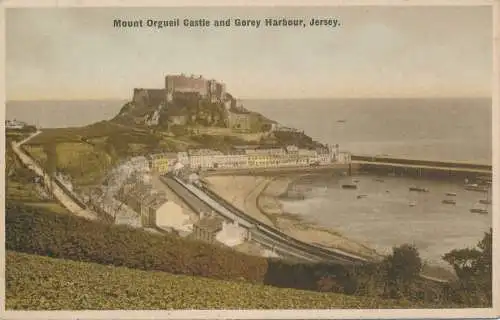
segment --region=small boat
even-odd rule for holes
[[[416,202],[414,201],[410,201],[409,204],[410,207],[412,207],[416,206]]]
[[[358,183],[360,181],[358,179],[354,179],[353,182],[354,183]]]
[[[479,200],[479,203],[488,205],[493,203],[492,202],[491,200],[490,193],[491,189],[489,189],[487,195],[486,199],[483,199]]]
[[[477,184],[466,184],[464,187],[465,190],[473,191],[486,192],[488,191],[488,188],[483,186],[481,186]]]
[[[470,212],[473,213],[487,214],[488,212],[488,210],[483,208],[474,208],[470,209]]]
[[[456,201],[453,199],[445,199],[441,201],[443,202],[441,203],[446,204],[454,204],[452,205],[456,204]]]
[[[368,196],[365,194],[361,194],[363,195],[357,195],[357,199],[360,199],[365,198]]]
[[[447,191],[446,196],[457,196],[457,194],[452,192],[448,192]]]
[[[374,181],[380,182],[384,182],[384,180],[379,178],[375,178],[377,179],[374,179]]]
[[[346,121],[347,120],[341,119],[336,121],[339,123],[345,123]]]
[[[357,189],[358,186],[355,184],[343,184],[342,187],[344,189]]]
[[[412,186],[410,187],[409,188],[410,191],[425,192],[429,192],[429,189],[427,188]]]

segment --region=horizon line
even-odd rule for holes
[[[288,97],[250,97],[236,98],[237,102],[239,100],[321,100],[344,99],[360,100],[373,99],[493,99],[493,96],[410,96],[412,97],[404,96],[379,96],[357,97],[348,96],[344,97],[337,96],[335,97],[296,97],[292,98]],[[46,101],[119,101],[132,101],[132,98],[110,97],[105,97],[101,98],[75,98],[73,99],[57,98],[23,99],[5,99],[5,103],[12,102],[23,102]]]

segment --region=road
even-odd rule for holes
[[[43,181],[52,181],[52,192],[55,198],[65,207],[71,212],[76,215],[92,220],[97,220],[97,215],[93,212],[87,209],[82,208],[70,197],[66,194],[64,190],[55,183],[53,178],[49,177],[37,163],[28,155],[22,150],[21,146],[28,141],[41,133],[41,131],[37,131],[37,132],[25,139],[17,143],[12,141],[12,148],[21,161],[26,165],[26,167],[35,172],[38,176],[43,177]]]

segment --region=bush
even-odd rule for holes
[[[135,268],[145,270],[156,270],[179,274],[202,276],[220,279],[243,279],[253,282],[262,282],[267,269],[267,263],[264,258],[248,256],[230,249],[218,248],[200,242],[184,240],[173,236],[152,234],[145,231],[122,226],[110,225],[89,221],[83,218],[67,215],[63,215],[17,206],[8,206],[6,212],[6,249],[58,258]]]

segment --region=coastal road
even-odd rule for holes
[[[25,139],[20,142],[12,142],[12,148],[13,150],[26,167],[35,172],[38,176],[43,177],[43,181],[52,181],[52,192],[55,198],[60,201],[61,204],[74,214],[91,220],[97,220],[97,215],[93,212],[87,209],[84,209],[71,198],[62,188],[58,186],[54,179],[49,176],[33,159],[22,150],[21,146],[28,141],[41,133],[41,131],[37,131],[37,132]]]
[[[286,244],[281,243],[275,239],[270,237],[264,233],[257,230],[252,230],[252,240],[265,248],[273,251],[280,255],[296,260],[305,261],[321,261],[316,257],[306,252],[302,252]],[[169,177],[164,177],[160,180],[164,183],[184,201],[197,213],[202,212],[206,212],[204,213],[215,211],[212,207],[189,191],[183,186],[180,183]],[[246,225],[252,225],[250,222]]]
[[[343,264],[350,264],[360,262],[345,257],[337,252],[330,251],[325,249],[322,250],[306,244],[300,243],[298,241],[280,233],[256,220],[224,203],[223,199],[216,198],[212,195],[208,195],[200,191],[195,195],[192,191],[187,189],[188,185],[184,186],[173,178],[169,177],[165,177],[161,180],[168,185],[175,193],[192,207],[203,212],[208,212],[215,211],[231,220],[245,221],[239,224],[243,227],[247,227],[250,229],[252,240],[264,247],[272,250],[282,256],[298,260],[312,262],[331,262]]]

